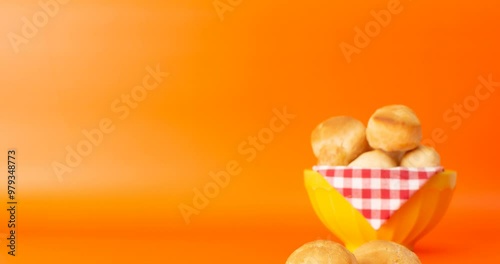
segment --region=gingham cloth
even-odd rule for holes
[[[375,230],[378,230],[384,222],[388,220],[392,214],[396,211],[422,186],[436,173],[443,171],[443,167],[417,168],[419,169],[401,167],[386,169],[368,169],[345,167],[319,166],[314,166],[313,169],[323,175],[325,179],[351,203],[365,217]]]

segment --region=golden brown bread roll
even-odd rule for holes
[[[420,122],[413,110],[403,105],[391,105],[377,109],[369,120],[366,131],[367,139],[371,147],[375,149],[380,149],[387,152],[406,151],[416,148],[421,143],[422,135]]]
[[[311,135],[311,142],[314,154],[318,159],[318,165],[343,166],[347,165],[358,156],[369,148],[368,143],[366,140],[365,127],[362,122],[351,117],[345,116],[338,116],[326,120],[317,126],[313,131]]]
[[[362,154],[348,165],[350,167],[373,168],[386,168],[397,167],[397,162],[389,155],[383,151],[379,150],[372,150]]]
[[[391,264],[395,263],[402,264],[421,264],[420,260],[416,254],[402,245],[389,241],[375,240],[362,245],[353,252],[359,264]]]
[[[419,147],[413,150],[406,153],[401,160],[400,166],[404,167],[417,168],[427,167],[431,167],[440,166],[440,156],[433,148],[428,146],[420,145]]]
[[[289,257],[286,262],[286,264],[356,264],[358,263],[355,258],[354,255],[341,245],[332,241],[322,240],[318,240],[316,241],[310,242],[303,245],[294,251]]]

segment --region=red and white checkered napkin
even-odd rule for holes
[[[369,222],[375,230],[378,230],[383,223],[396,211],[422,186],[436,173],[443,171],[443,167],[417,168],[419,169],[401,167],[386,169],[368,169],[345,167],[319,166],[314,166],[313,169],[323,175],[327,181],[349,201]]]

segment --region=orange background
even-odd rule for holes
[[[315,163],[309,143],[310,132],[317,124],[329,116],[347,114],[365,121],[377,107],[394,103],[407,104],[415,110],[423,124],[424,137],[429,138],[435,128],[442,128],[448,138],[436,146],[445,167],[458,171],[458,187],[448,212],[437,228],[417,244],[416,251],[424,263],[471,263],[500,260],[498,253],[500,228],[499,177],[496,171],[500,112],[498,91],[491,93],[455,131],[442,114],[473,94],[479,77],[491,74],[494,81],[500,81],[499,1],[456,1],[402,0],[403,12],[394,16],[387,27],[347,63],[339,47],[342,41],[353,44],[355,27],[362,27],[371,20],[370,11],[384,9],[388,1],[243,1],[220,20],[210,0],[135,1],[69,1],[16,55],[6,36],[10,32],[20,33],[23,18],[39,11],[38,1],[1,1],[0,8],[0,86],[2,92],[0,154],[16,147],[18,162],[18,257],[9,257],[3,245],[0,262],[15,263],[284,263],[291,251],[307,241],[331,237],[312,211],[303,184],[302,171]],[[52,161],[64,162],[67,145],[74,146],[83,139],[81,129],[93,129],[106,117],[114,120],[115,131],[105,135],[102,143],[60,182],[52,170]],[[210,181],[209,172],[222,170],[233,159],[240,162],[242,171],[186,225],[178,208],[180,203],[191,204],[195,188],[201,189]],[[148,67],[158,64],[171,75],[122,121],[110,108],[111,102],[141,83]],[[250,163],[238,151],[238,145],[269,125],[274,109],[283,107],[296,116]],[[8,214],[0,217],[0,231],[5,237]],[[6,180],[1,180],[2,190],[6,190]],[[0,195],[6,201],[6,191]]]

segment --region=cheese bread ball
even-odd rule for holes
[[[419,147],[413,150],[406,153],[401,160],[400,166],[404,167],[415,168],[429,167],[433,167],[440,166],[440,155],[433,148],[428,146],[420,145]]]
[[[421,124],[415,113],[409,107],[402,105],[392,105],[378,108],[370,118],[367,126],[366,133],[367,139],[371,147],[375,149],[380,149],[389,152],[402,152],[414,149],[421,143],[422,135]]]
[[[355,258],[354,255],[343,246],[339,244],[332,241],[322,240],[319,240],[307,243],[295,250],[289,257],[286,262],[286,264],[356,264],[358,263]]]
[[[375,240],[362,245],[353,252],[359,264],[391,264],[395,263],[400,264],[421,264],[420,260],[416,254],[402,245],[389,241]]]
[[[345,116],[338,116],[326,120],[317,126],[313,131],[311,135],[311,142],[313,151],[318,160],[318,165],[345,166],[369,148],[365,132],[366,129],[363,123],[351,117]]]
[[[348,165],[349,167],[366,168],[388,168],[397,167],[397,163],[391,156],[384,152],[380,150],[371,150],[373,151],[366,152],[362,154]]]

